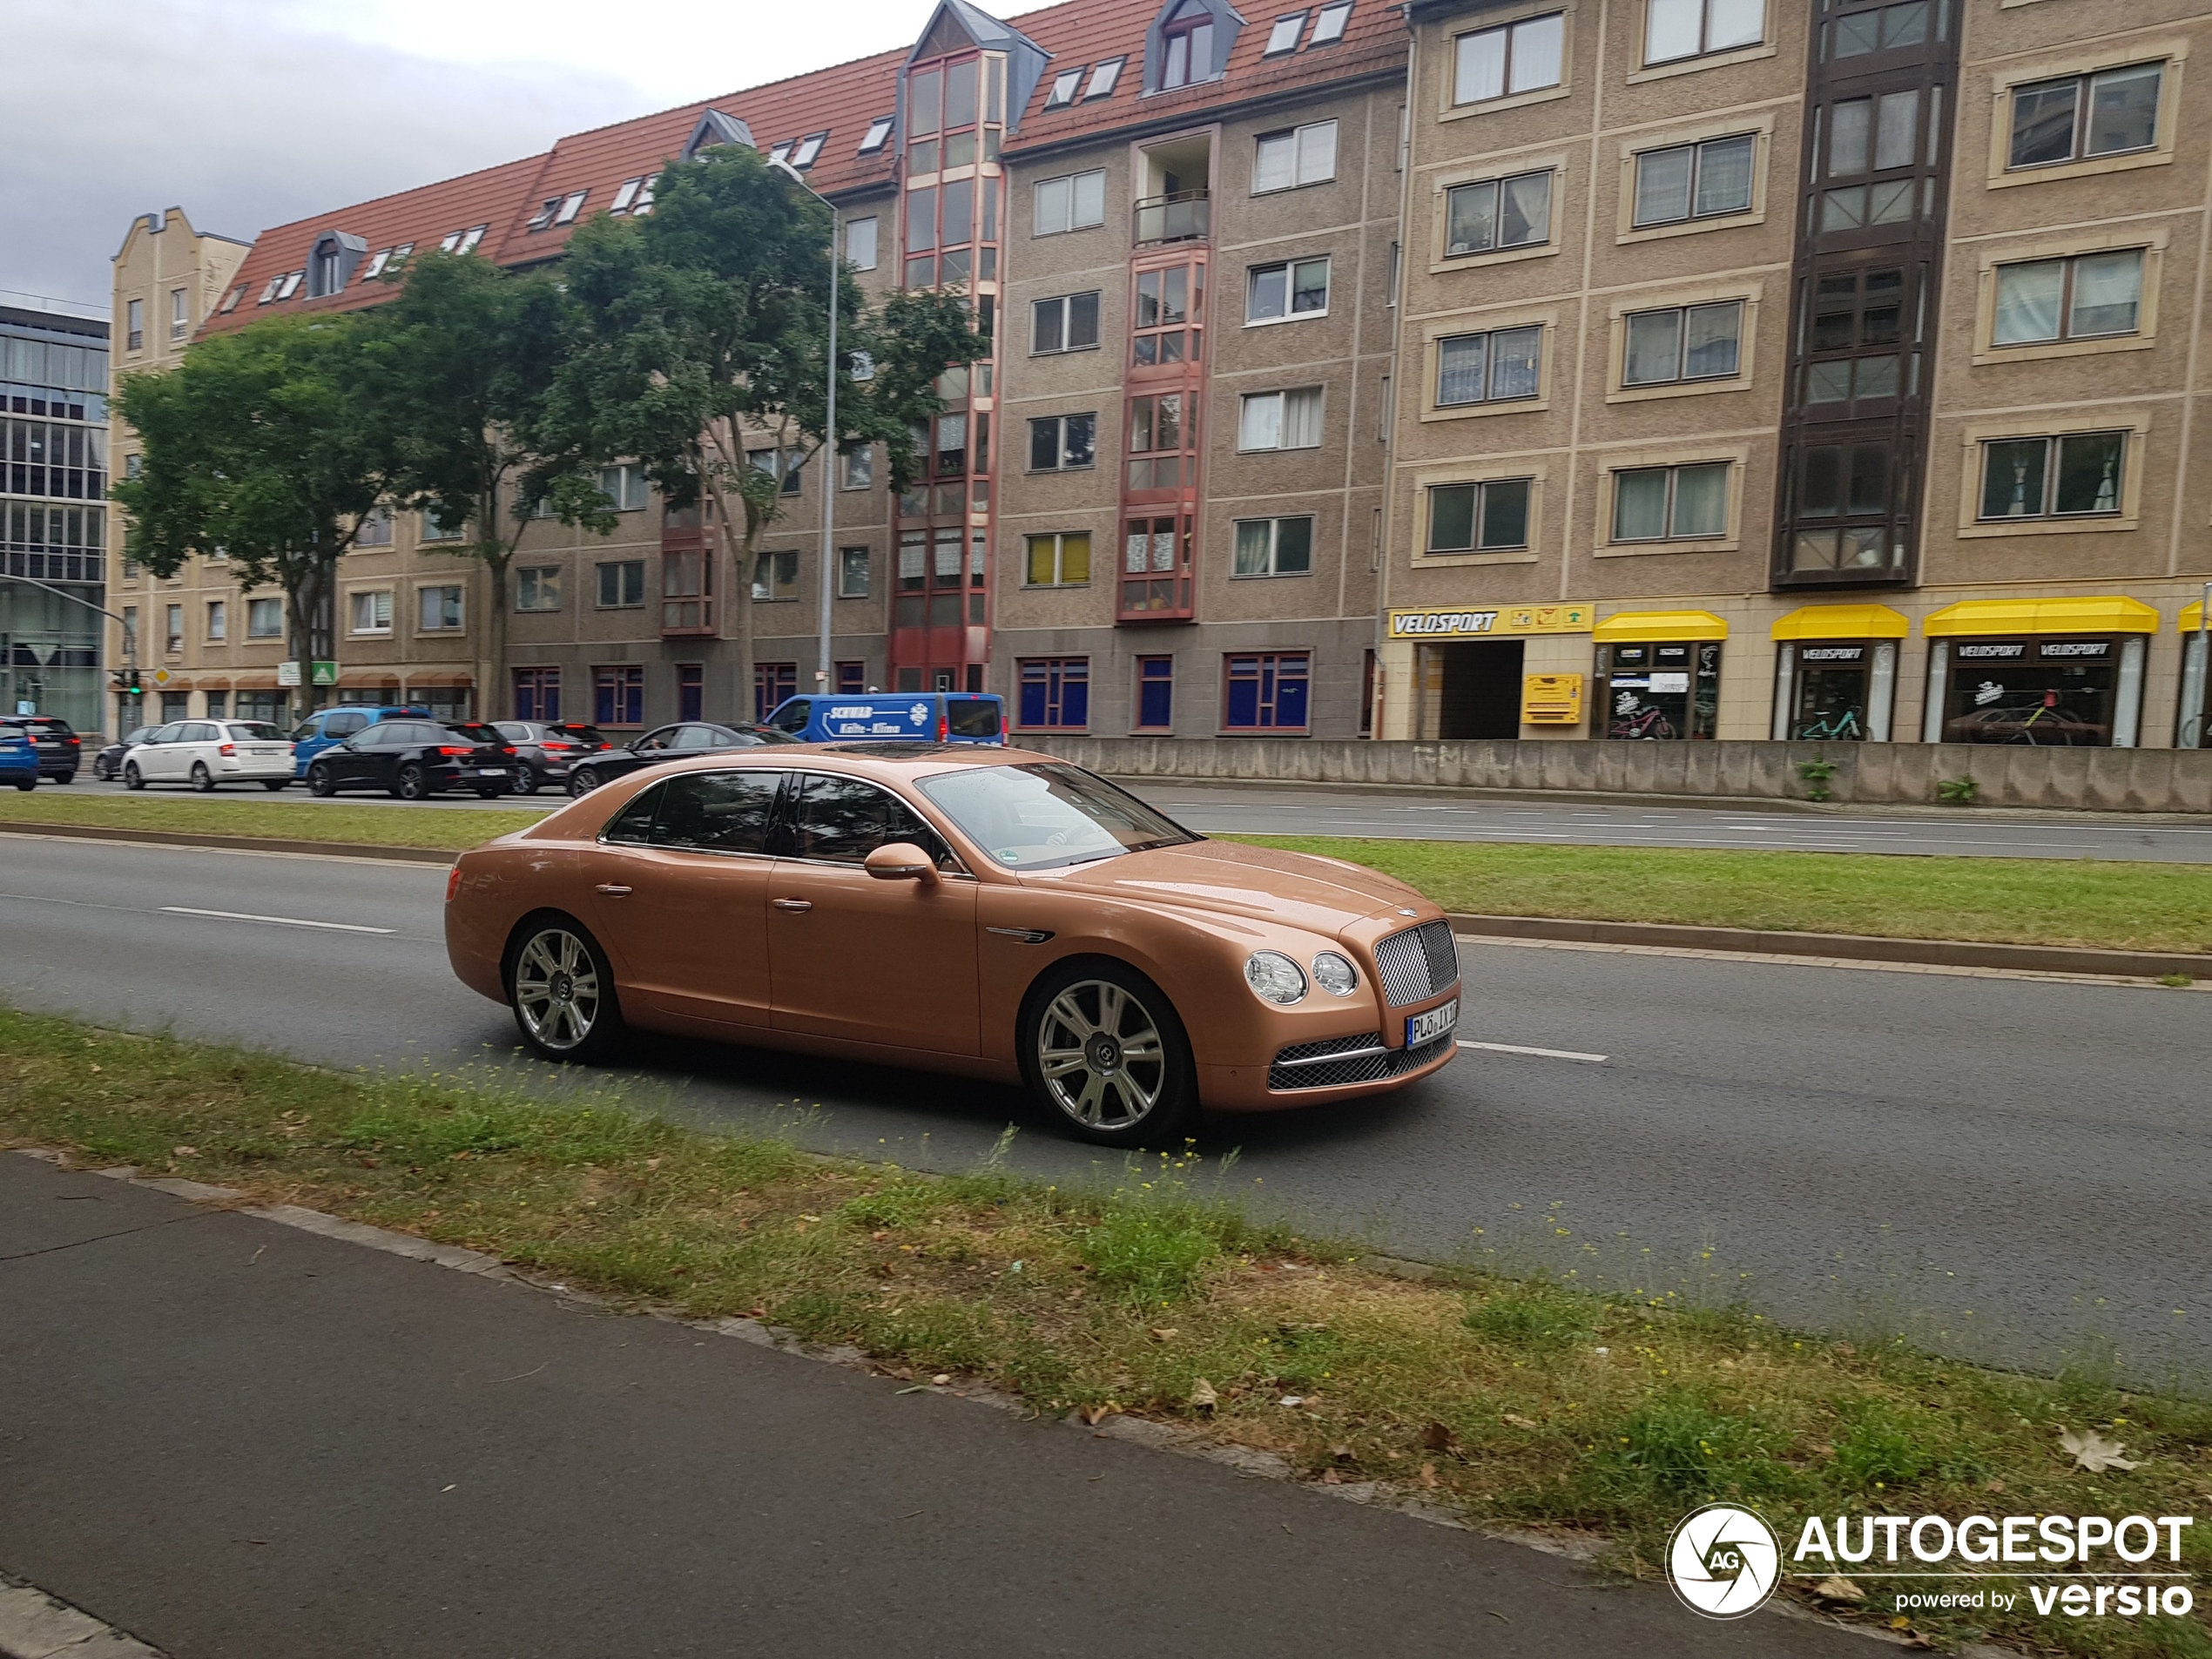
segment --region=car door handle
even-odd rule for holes
[[[771,901],[774,907],[793,913],[809,912],[813,907],[811,901],[794,898],[778,898]]]
[[[604,883],[597,885],[595,890],[598,894],[612,897],[630,896],[633,890],[631,886],[618,883]]]

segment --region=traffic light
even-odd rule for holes
[[[117,695],[130,698],[143,698],[144,691],[140,679],[140,670],[111,670],[112,688]]]

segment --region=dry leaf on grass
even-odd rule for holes
[[[1533,1430],[1540,1426],[1538,1423],[1524,1416],[1509,1412],[1502,1414],[1504,1422],[1517,1427]]]
[[[1200,1378],[1194,1381],[1189,1398],[1189,1405],[1191,1409],[1210,1412],[1217,1405],[1218,1396],[1214,1386],[1205,1379]]]
[[[1418,1483],[1427,1488],[1435,1488],[1440,1485],[1433,1463],[1425,1462],[1420,1465],[1417,1476]]]
[[[2127,1460],[2122,1454],[2124,1444],[2107,1440],[2094,1430],[2078,1432],[2068,1428],[2060,1433],[2060,1446],[2074,1459],[2077,1467],[2090,1473],[2102,1473],[2109,1469],[2131,1470],[2140,1466],[2138,1460]]]
[[[1079,1407],[1076,1412],[1080,1420],[1087,1426],[1095,1426],[1109,1415],[1113,1413],[1114,1408],[1109,1405],[1090,1405]]]
[[[1172,1340],[1178,1333],[1177,1329],[1173,1327],[1150,1327],[1150,1334],[1155,1339],[1164,1343]]]
[[[1814,1595],[1827,1600],[1855,1603],[1864,1602],[1866,1599],[1866,1592],[1851,1580],[1831,1576],[1823,1580],[1814,1587]]]
[[[1431,1420],[1422,1430],[1420,1436],[1420,1444],[1428,1451],[1450,1452],[1455,1448],[1456,1440],[1453,1429],[1440,1421]]]

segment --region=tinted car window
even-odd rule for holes
[[[679,728],[671,726],[656,730],[636,740],[631,747],[639,752],[658,752],[670,748]]]
[[[343,738],[360,732],[371,724],[367,714],[341,712],[331,715],[327,720],[325,729],[327,735],[338,738]]]
[[[1096,775],[1061,762],[966,769],[930,777],[920,786],[936,806],[1002,865],[1022,869],[1046,868],[1200,840],[1143,802]]]
[[[425,729],[413,722],[395,721],[377,724],[359,733],[355,740],[360,745],[376,747],[400,747],[422,740],[420,735]]]
[[[948,698],[948,727],[950,735],[970,738],[994,738],[1001,735],[1000,705],[989,699]]]
[[[650,835],[653,844],[734,853],[761,853],[767,852],[771,822],[783,774],[765,770],[687,775],[670,781],[661,791],[662,799]]]
[[[232,737],[250,741],[283,741],[282,733],[273,725],[265,722],[231,722],[226,729]]]
[[[701,751],[722,746],[723,738],[713,727],[697,725],[686,725],[677,729],[668,746],[674,751]]]
[[[142,726],[127,733],[120,741],[126,746],[148,741],[152,734],[157,728]]]
[[[175,741],[182,723],[172,723],[155,729],[144,741],[157,744]]]
[[[902,801],[875,785],[860,780],[810,773],[804,778],[794,835],[794,857],[857,864],[878,846],[896,842],[911,842],[923,848],[941,869],[954,867],[954,860],[944,840]]]
[[[440,739],[455,734],[469,742],[481,745],[488,744],[496,745],[503,740],[498,731],[491,725],[480,723],[454,723],[439,731]]]
[[[650,839],[658,808],[666,792],[666,785],[660,785],[642,792],[630,801],[602,833],[602,840],[611,842],[642,844]]]
[[[188,724],[185,735],[185,740],[197,742],[220,741],[222,734],[219,727],[211,722],[193,722]]]
[[[779,709],[771,716],[768,724],[777,729],[791,732],[797,732],[805,730],[810,717],[810,705],[804,702],[793,702]]]

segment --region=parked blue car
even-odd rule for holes
[[[25,730],[19,726],[0,726],[0,784],[12,784],[20,791],[32,791],[37,787],[40,776],[40,762],[38,752]]]
[[[430,719],[429,711],[415,705],[341,705],[318,711],[307,717],[293,732],[295,780],[305,778],[313,758],[371,725],[395,718]]]
[[[788,698],[769,714],[765,724],[806,742],[907,741],[1002,745],[1006,739],[1003,700],[995,694],[930,692],[896,693],[805,694]]]

